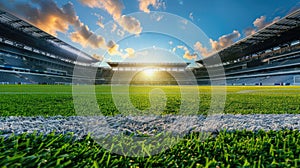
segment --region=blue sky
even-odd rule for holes
[[[125,59],[133,59],[138,52],[151,47],[169,51],[186,61],[193,61],[209,55],[214,51],[222,49],[270,24],[283,17],[294,10],[300,7],[300,2],[297,0],[254,0],[185,0],[116,0],[109,1],[105,0],[94,1],[94,0],[34,0],[10,0],[8,4],[6,0],[0,0],[0,8],[8,11],[28,21],[47,32],[56,36],[62,40],[100,59],[104,58],[108,61],[121,61]],[[156,31],[151,32],[152,28]],[[175,18],[178,22],[173,21]],[[150,60],[152,56],[148,56]]]

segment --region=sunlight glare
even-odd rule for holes
[[[145,75],[149,77],[153,76],[154,74],[154,69],[147,69],[145,70],[144,71]]]

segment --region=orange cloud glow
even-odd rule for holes
[[[139,0],[139,9],[144,12],[146,13],[150,13],[149,5],[150,6],[152,6],[157,9],[158,8],[163,4],[158,0]]]

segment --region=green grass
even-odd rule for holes
[[[0,85],[0,116],[53,116],[57,115],[68,116],[76,115],[74,108],[71,86],[62,86],[58,85],[54,86],[40,85]],[[224,113],[229,114],[253,114],[257,113],[264,114],[283,114],[287,113],[294,114],[300,112],[300,87],[295,87],[291,86],[287,87],[266,87],[244,86],[240,87],[230,86],[226,88],[227,92]],[[96,86],[95,92],[96,94],[98,104],[103,115],[116,115],[120,113],[116,107],[112,98],[110,86]],[[149,96],[150,91],[157,87],[147,86],[134,86],[130,88],[130,96],[132,104],[138,109],[144,111],[151,107]],[[166,106],[162,113],[178,113],[181,102],[181,95],[178,87],[174,86],[160,86],[159,88],[165,92],[167,100]],[[207,114],[210,108],[211,100],[211,88],[204,86],[198,87],[186,86],[186,88],[195,89],[199,90],[199,95],[200,101],[198,114]],[[126,109],[128,104],[124,103],[122,108]],[[123,93],[117,96],[124,96]],[[191,104],[194,100],[189,100]]]
[[[166,151],[150,157],[129,157],[108,152],[93,140],[89,137],[79,141],[74,141],[71,135],[55,135],[54,133],[46,136],[36,136],[32,134],[28,135],[24,134],[22,135],[12,136],[8,139],[0,138],[1,143],[0,150],[0,165],[4,167],[68,167],[173,167],[251,167],[298,167],[300,164],[300,135],[299,131],[294,131],[285,130],[276,132],[273,131],[267,132],[260,131],[256,133],[244,131],[240,131],[232,133],[222,131],[215,137],[210,137],[202,141],[200,134],[192,134],[185,137],[182,141]]]
[[[105,150],[89,136],[82,140],[74,140],[71,135],[63,135],[51,134],[46,136],[33,134],[13,135],[8,138],[0,137],[0,167],[217,167],[299,167],[300,161],[300,132],[297,130],[267,131],[254,132],[241,131],[231,132],[222,131],[215,136],[211,136],[203,141],[200,134],[194,133],[186,136],[177,144],[166,151],[150,157],[131,157],[115,154]],[[0,85],[0,116],[53,116],[57,115],[68,116],[76,115],[73,104],[72,87],[68,86],[24,85]],[[237,114],[282,114],[286,113],[299,114],[300,110],[300,87],[291,86],[287,87],[254,87],[246,86],[240,87],[228,86],[224,113]],[[112,98],[110,86],[96,86],[95,91],[98,104],[103,114],[108,115],[114,115],[119,114]],[[151,86],[143,87],[133,85],[130,89],[130,98],[134,106],[138,109],[145,111],[150,108],[149,92],[156,87]],[[166,95],[166,107],[162,113],[177,113],[179,109],[181,96],[178,87],[160,86]],[[200,102],[198,114],[207,114],[210,107],[211,87],[196,87],[199,93]],[[195,87],[186,86],[189,90],[195,89]]]

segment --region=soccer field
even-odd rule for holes
[[[76,115],[74,108],[72,93],[72,86],[52,85],[4,85],[0,87],[0,105],[1,116],[54,116],[58,115],[67,116],[72,116]],[[226,91],[226,99],[224,111],[224,114],[300,114],[300,87],[294,86],[266,86],[262,87],[256,86],[229,86],[227,87],[213,87],[217,89],[220,88],[222,92]],[[165,92],[167,98],[166,107],[163,112],[165,114],[176,114],[179,109],[181,98],[180,88],[176,86],[133,86],[129,88],[129,93],[131,101],[136,108],[141,110],[145,110],[150,107],[149,94],[152,89],[159,88]],[[105,115],[115,115],[119,114],[118,110],[115,106],[111,91],[111,86],[95,86],[95,93],[100,110]],[[211,87],[205,86],[182,86],[185,87],[194,89],[196,88],[199,92],[199,98],[200,98],[198,114],[207,114],[211,104]],[[122,91],[122,86],[119,86],[121,91],[113,93],[121,96],[125,93]],[[83,92],[83,94],[90,94],[92,93],[87,93]]]
[[[233,131],[219,130],[212,132],[208,138],[202,139],[200,132],[192,132],[183,137],[181,141],[165,151],[149,157],[133,157],[120,155],[106,151],[101,145],[88,135],[78,139],[71,133],[47,133],[41,134],[40,132],[26,133],[11,132],[8,137],[6,125],[12,120],[20,120],[29,117],[34,120],[42,121],[51,120],[57,115],[59,119],[77,115],[73,105],[72,86],[52,85],[1,85],[0,90],[0,132],[1,136],[0,141],[0,164],[4,167],[46,167],[64,166],[73,167],[186,167],[244,167],[250,166],[260,167],[264,166],[277,167],[297,167],[300,163],[300,130],[291,130],[287,128],[282,130],[257,131],[237,130]],[[300,87],[290,86],[263,87],[259,86],[229,86],[227,87],[216,87],[216,95],[222,95],[226,89],[226,97],[224,115],[229,114],[300,114]],[[166,105],[161,114],[176,115],[179,111],[181,100],[181,95],[186,93],[181,92],[178,86],[130,86],[129,91],[130,99],[134,107],[142,111],[147,111],[154,103],[149,98],[152,89],[158,88],[165,92]],[[83,96],[95,93],[97,101],[102,114],[113,117],[121,114],[114,103],[113,95],[122,96],[126,95],[121,86],[117,86],[120,92],[112,92],[111,86],[96,86],[94,93],[80,91]],[[190,90],[198,89],[200,101],[197,115],[210,116],[209,109],[210,109],[212,88],[205,86],[183,86]],[[126,103],[122,107],[126,108]],[[16,118],[9,117],[16,116]]]

